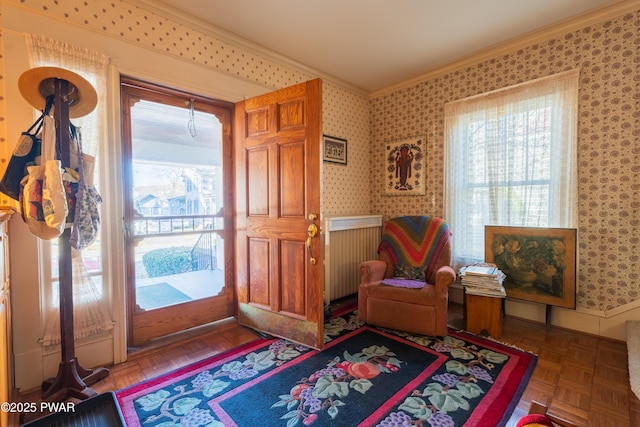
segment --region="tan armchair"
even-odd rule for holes
[[[451,253],[450,232],[447,223],[441,218],[425,216],[404,216],[391,219],[384,226],[381,242],[378,249],[379,259],[364,262],[360,265],[361,281],[358,294],[358,314],[361,320],[372,325],[430,336],[447,336],[448,288],[455,280],[456,275],[451,266]],[[424,281],[424,286],[417,288],[400,287],[383,284],[383,280],[407,273],[415,280]]]

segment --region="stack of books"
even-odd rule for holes
[[[466,294],[503,298],[507,296],[503,283],[506,275],[493,264],[484,263],[467,266],[460,269],[461,282]]]

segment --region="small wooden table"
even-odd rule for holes
[[[484,331],[494,338],[500,338],[502,331],[502,310],[503,298],[468,294],[464,294],[464,314],[466,326],[466,330],[474,334],[479,334]]]

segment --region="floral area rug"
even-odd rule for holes
[[[321,352],[281,339],[258,340],[242,347],[119,391],[115,394],[128,426],[204,426],[208,427],[231,426],[431,426],[435,427],[468,425],[497,426],[505,425],[523,393],[537,360],[535,355],[469,334],[450,330],[447,337],[439,338],[420,336],[365,326],[351,313],[325,323],[325,347]]]

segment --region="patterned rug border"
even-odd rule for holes
[[[262,338],[258,338],[250,342],[234,348],[227,350],[215,355],[209,356],[203,359],[165,373],[161,373],[154,377],[139,382],[116,391],[117,396],[128,397],[133,394],[137,393],[138,389],[149,389],[158,385],[158,383],[167,382],[167,379],[175,380],[187,374],[204,368],[212,364],[216,364],[225,359],[235,358],[237,355],[254,348],[258,348],[270,342],[275,342],[281,338],[272,338],[266,339]]]
[[[538,356],[533,352],[525,350],[517,346],[497,340],[489,336],[485,337],[463,330],[457,330],[452,328],[448,328],[461,335],[470,337],[474,340],[480,339],[494,343],[496,345],[531,356],[531,361],[526,371],[523,375],[523,379],[527,381],[521,381],[518,386],[511,401],[500,422],[500,425],[506,425],[517,406],[527,386],[535,368],[536,368],[538,360]]]
[[[477,337],[494,343],[499,344],[505,347],[520,351],[537,357],[538,356],[535,352],[521,348],[521,347],[496,339],[490,336],[484,336],[472,333],[463,329],[459,329],[448,325],[448,329],[458,333]]]
[[[462,330],[450,327],[448,328],[453,337],[481,347],[490,349],[494,345],[494,350],[503,351],[511,358],[518,352],[527,357],[509,368],[509,373],[495,378],[505,382],[499,387],[489,389],[487,394],[475,409],[485,410],[499,400],[497,393],[504,393],[506,389],[512,397],[509,402],[500,403],[501,408],[501,418],[492,420],[497,425],[506,425],[517,405],[537,364],[537,355],[509,344],[487,337],[481,336]],[[122,405],[122,401],[132,402],[137,398],[164,387],[168,384],[190,378],[198,372],[220,366],[229,361],[255,350],[263,349],[281,338],[259,338],[243,345],[193,363],[122,389],[116,392],[123,413],[127,419],[133,419],[137,422],[132,425],[140,424],[135,408],[127,404]],[[364,325],[356,329],[363,330],[370,330],[399,341],[403,341],[417,347],[427,347],[413,339],[421,340],[421,336],[409,334],[392,330]],[[522,378],[517,387],[509,387],[508,380],[513,371],[521,372]],[[357,331],[353,330],[330,341],[325,348],[331,348],[338,342],[345,340]],[[331,319],[348,316],[355,310],[343,309],[337,314],[332,315]],[[436,337],[423,337],[432,340]],[[310,353],[317,352],[313,349]],[[489,412],[495,412],[496,408]]]
[[[211,400],[209,405],[225,424],[234,425],[233,419],[228,418],[226,414],[223,415],[219,413],[223,411],[219,403],[221,401],[225,401],[229,395],[235,395],[241,393],[246,389],[254,385],[263,381],[267,378],[277,374],[284,370],[288,369],[293,365],[303,363],[307,360],[316,356],[322,351],[329,350],[350,339],[356,335],[370,331],[397,342],[420,350],[432,354],[436,360],[426,367],[420,376],[407,383],[405,389],[412,389],[411,385],[425,379],[444,362],[448,359],[448,357],[429,348],[412,341],[407,340],[400,336],[368,325],[364,325],[341,336],[328,342],[321,351],[314,350],[300,356],[286,364],[279,367],[270,372],[260,376],[249,382],[237,387],[230,391]],[[370,414],[369,419],[378,414],[383,413],[398,402],[392,400],[388,401],[376,411]],[[406,396],[407,392],[403,393],[400,391],[393,396]],[[366,420],[362,423],[366,425]]]

